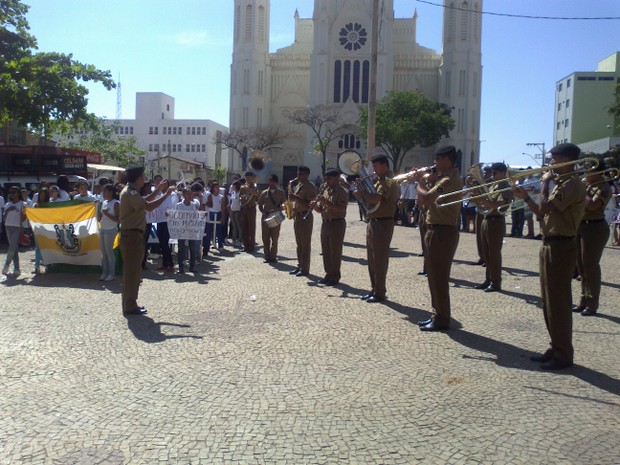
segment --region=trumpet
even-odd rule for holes
[[[302,220],[306,220],[309,215],[311,214],[314,209],[323,199],[322,200],[322,195],[327,188],[328,187],[326,182],[324,182],[320,187],[320,188],[317,194],[317,197],[309,203],[309,207],[307,213],[303,216]]]
[[[430,166],[418,168],[415,168],[406,173],[394,176],[393,180],[399,183],[409,183],[414,180],[417,175],[422,174],[427,174],[431,172],[435,167],[435,165],[430,165]]]
[[[588,157],[567,162],[555,164],[538,168],[518,171],[513,174],[509,175],[507,179],[510,183],[510,187],[493,191],[497,193],[510,190],[518,183],[520,179],[525,178],[529,176],[546,172],[556,169],[570,166],[583,165],[582,171],[586,174],[596,169],[600,163],[599,159],[595,157]],[[442,206],[447,206],[462,202],[461,199],[440,203],[442,200],[457,195],[463,195],[482,188],[486,190],[493,186],[506,181],[506,178],[501,180],[488,182],[477,186],[470,187],[457,191],[439,195],[435,201]],[[468,200],[475,200],[487,197],[487,193],[470,196]],[[565,176],[561,174],[558,178]],[[571,175],[574,173],[570,173],[566,175]]]

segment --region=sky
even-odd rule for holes
[[[209,119],[228,126],[229,117],[230,64],[232,56],[233,0],[21,0],[31,8],[27,16],[40,51],[53,51],[73,54],[74,59],[111,72],[114,80],[122,83],[122,118],[135,118],[135,92],[163,92],[175,98],[175,118],[180,119]],[[511,165],[534,165],[541,150],[526,143],[544,143],[547,150],[552,147],[555,83],[575,71],[595,71],[599,61],[620,49],[620,20],[560,20],[516,18],[484,14],[482,29],[482,59],[483,67],[480,160],[487,162],[503,161]],[[576,17],[620,17],[620,0],[483,0],[483,12],[518,15]],[[416,0],[394,0],[395,17],[411,17],[418,11],[417,43],[440,52],[442,47],[442,20],[443,8]],[[302,18],[312,18],[313,0],[271,0],[271,51],[292,44],[294,36],[294,13],[297,8]],[[89,86],[89,112],[112,119],[116,116],[117,93],[95,84]],[[428,0],[442,4],[443,0]]]

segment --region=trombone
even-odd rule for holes
[[[419,173],[425,174],[430,173],[436,165],[430,165],[430,166],[419,168],[415,168],[405,173],[394,176],[393,180],[399,183],[410,183]]]
[[[456,204],[461,202],[461,199],[440,203],[444,199],[457,195],[463,195],[481,189],[488,190],[493,186],[509,180],[510,187],[499,189],[492,192],[494,194],[511,190],[518,183],[520,179],[552,170],[570,166],[583,165],[584,174],[588,174],[599,166],[600,162],[598,158],[594,157],[588,157],[567,162],[559,163],[538,168],[518,171],[504,179],[498,180],[475,186],[470,187],[457,191],[439,195],[436,200],[437,204],[442,207]],[[487,193],[470,196],[468,200],[474,200],[487,197]],[[573,174],[573,172],[563,175],[558,176],[558,179],[564,176]]]

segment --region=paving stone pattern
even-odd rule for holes
[[[292,221],[283,222],[278,265],[263,264],[261,249],[253,256],[230,247],[213,253],[198,268],[199,273],[180,276],[155,272],[157,260],[150,262],[141,287],[140,302],[149,309],[148,317],[122,317],[119,280],[101,284],[96,275],[32,274],[33,251],[22,253],[23,275],[0,286],[0,464],[456,464],[620,464],[620,290],[619,248],[606,247],[602,262],[604,280],[599,317],[574,316],[575,367],[556,373],[543,372],[528,357],[547,348],[548,340],[539,304],[538,257],[539,241],[505,238],[503,293],[489,294],[472,288],[484,280],[484,268],[470,264],[477,259],[474,234],[462,233],[452,272],[451,290],[455,328],[446,333],[422,333],[414,323],[429,316],[430,300],[426,279],[416,274],[422,267],[418,229],[396,226],[388,278],[388,302],[370,305],[358,299],[370,287],[366,263],[365,224],[357,220],[357,209],[352,203],[348,214],[341,285],[334,288],[315,284],[322,275],[319,235],[320,221],[315,221],[311,277],[294,277],[287,273],[296,265]],[[573,295],[578,296],[579,283],[574,280]]]

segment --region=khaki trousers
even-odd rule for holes
[[[423,270],[421,271],[427,272],[427,257],[428,255],[426,251],[425,237],[427,229],[426,224],[426,214],[420,210],[419,215],[419,228],[421,243],[421,248],[423,256]]]
[[[256,242],[255,238],[256,232],[256,207],[246,207],[241,209],[242,237],[243,243],[245,250],[249,252],[253,252],[256,246]]]
[[[601,274],[600,261],[606,244],[609,238],[610,233],[608,224],[604,221],[593,223],[582,222],[578,230],[577,243],[577,266],[581,279],[581,294],[580,305],[585,305],[591,310],[596,311],[599,306],[599,301],[601,285]]]
[[[266,214],[263,214],[261,221],[262,243],[263,241],[264,255],[266,260],[273,260],[277,259],[278,247],[278,242],[280,233],[281,225],[270,228],[264,220]]]
[[[572,302],[571,283],[577,257],[577,244],[575,239],[551,240],[545,239],[540,250],[540,276],[542,305],[546,326],[551,339],[551,349],[553,353],[552,357],[562,362],[573,363],[572,330]]]
[[[483,214],[477,213],[475,218],[476,224],[476,242],[478,255],[480,259],[484,260],[482,249],[483,245],[482,244],[482,222],[484,218]]]
[[[427,225],[427,231],[425,236],[426,252],[428,253],[427,264],[427,274],[430,291],[433,310],[433,321],[441,325],[449,325],[451,315],[451,311],[449,289],[449,281],[452,263],[459,241],[459,232],[457,226],[443,225]]]
[[[311,212],[304,220],[303,218],[307,213],[295,213],[294,218],[294,229],[297,248],[297,252],[298,266],[301,272],[305,273],[309,273],[311,257],[311,241],[313,226],[313,215]]]
[[[122,279],[122,309],[124,313],[132,311],[138,307],[137,301],[138,297],[140,282],[142,275],[142,263],[144,255],[144,233],[138,230],[120,231],[120,246],[123,266]]]
[[[389,251],[394,229],[394,221],[392,217],[387,219],[369,220],[367,227],[367,254],[369,274],[371,283],[371,293],[378,297],[384,298],[386,295],[386,282],[389,260]]]
[[[343,244],[346,228],[346,221],[343,219],[323,220],[321,230],[321,242],[325,275],[324,279],[331,281],[339,282],[341,278],[341,268]]]
[[[502,216],[489,216],[482,221],[481,232],[482,257],[486,264],[486,280],[491,282],[498,287],[501,286],[501,278],[502,256],[501,252],[506,231],[505,218]]]

